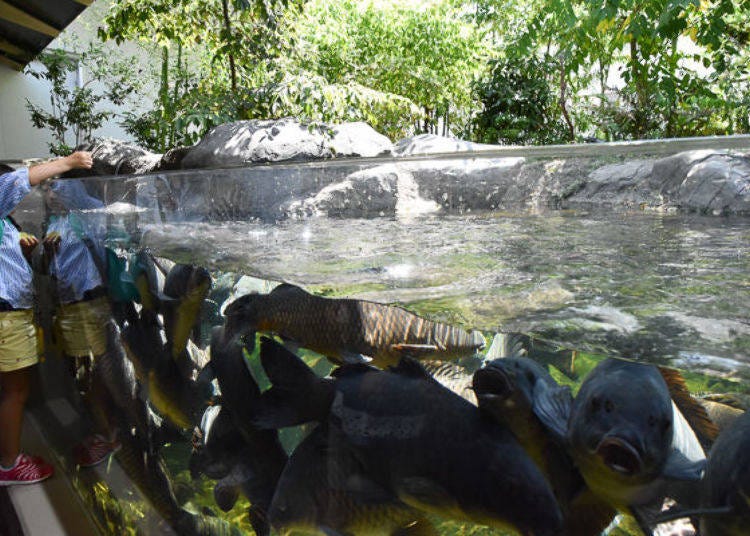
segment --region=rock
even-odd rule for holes
[[[170,149],[163,155],[160,161],[154,170],[155,171],[164,171],[181,169],[182,161],[189,151],[192,148],[183,146]]]
[[[109,138],[99,138],[77,148],[77,149],[91,152],[94,162],[93,167],[84,174],[87,175],[118,175],[143,174],[151,172],[157,165],[161,159],[162,155],[153,153],[134,144]],[[84,176],[83,170],[78,170],[77,176]]]
[[[343,157],[366,157],[391,156],[393,145],[387,137],[378,133],[367,124],[363,122],[352,122],[333,126],[334,135],[331,144],[334,156]]]
[[[484,151],[496,149],[500,146],[495,145],[481,144],[450,137],[445,137],[432,134],[422,134],[403,139],[394,144],[393,155],[398,156],[427,155],[431,154],[448,153],[456,153],[476,151]]]
[[[289,118],[277,120],[259,120],[241,121],[220,125],[210,130],[199,143],[189,149],[181,163],[182,169],[239,166],[254,163],[315,160],[337,157],[375,156],[390,153],[391,145],[389,140],[364,123],[354,123],[342,125],[304,124]]]
[[[287,207],[285,212],[297,215],[326,215],[330,217],[369,217],[396,213],[398,171],[395,166],[381,166],[374,169],[363,170],[352,174],[344,180],[326,186],[315,194],[301,201],[293,201]]]

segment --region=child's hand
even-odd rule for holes
[[[93,164],[93,160],[91,152],[77,151],[65,157],[66,160],[71,169],[90,169]]]
[[[21,232],[19,235],[19,240],[21,249],[24,256],[26,258],[27,262],[31,263],[32,252],[39,242],[35,236],[25,232]]]
[[[58,232],[54,231],[47,234],[44,239],[43,244],[48,258],[51,258],[59,250],[59,246],[61,241],[61,236]]]

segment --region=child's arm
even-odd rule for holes
[[[87,152],[79,151],[64,157],[37,165],[29,168],[29,182],[31,186],[35,186],[47,179],[74,169],[90,169],[93,164],[91,153]]]

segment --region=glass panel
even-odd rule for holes
[[[680,369],[691,393],[730,393],[741,402],[749,394],[750,288],[747,283],[750,221],[745,217],[593,206],[563,188],[554,194],[525,190],[517,170],[578,165],[584,174],[590,154],[606,152],[610,165],[621,163],[634,145],[566,154],[566,149],[290,164],[57,181],[26,207],[21,219],[42,224],[45,242],[34,254],[37,320],[45,358],[38,370],[44,399],[34,405],[34,416],[58,454],[67,475],[103,533],[265,534],[270,518],[279,528],[313,529],[329,534],[508,533],[501,524],[536,534],[556,534],[561,507],[569,527],[595,534],[612,523],[610,534],[634,534],[635,520],[616,518],[609,508],[597,519],[590,508],[575,521],[571,493],[545,487],[561,478],[534,446],[544,439],[555,449],[554,404],[541,411],[538,391],[523,394],[517,377],[503,370],[474,381],[479,393],[510,398],[517,411],[477,409],[471,376],[490,359],[517,356],[542,365],[525,376],[572,388],[572,393],[606,355]],[[383,374],[367,367],[395,365],[406,355],[458,395],[437,389],[416,364]],[[624,472],[638,461],[607,443],[601,455]],[[540,436],[529,439],[515,418],[539,424]],[[661,154],[682,149],[654,144],[638,154]],[[560,449],[557,455],[583,487],[568,454]],[[315,382],[345,364],[330,380]]]

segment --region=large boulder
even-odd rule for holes
[[[99,138],[81,146],[77,149],[91,152],[94,163],[92,169],[84,174],[91,175],[124,175],[149,173],[155,169],[162,158],[161,154],[153,153],[135,144],[109,138]],[[79,171],[78,175],[83,175]]]
[[[181,163],[182,169],[233,167],[255,163],[314,160],[337,157],[370,157],[391,154],[392,146],[390,140],[363,123],[350,123],[341,125],[305,124],[292,119],[239,121],[220,125],[210,130],[198,144],[189,148]]]
[[[594,206],[636,207],[667,210],[675,210],[713,214],[750,214],[750,155],[728,151],[704,150],[683,152],[663,158],[630,160],[622,163],[600,166],[587,176],[583,186],[565,200],[567,206],[587,205]]]
[[[477,152],[498,149],[496,145],[481,144],[450,137],[446,137],[433,134],[420,134],[400,140],[394,144],[393,154],[396,156],[412,156],[448,153]]]

